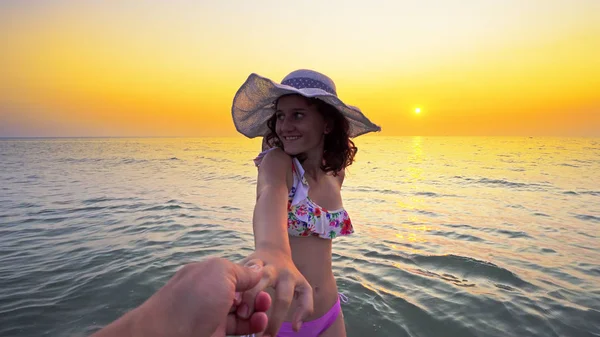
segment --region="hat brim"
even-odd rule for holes
[[[253,138],[267,135],[270,131],[267,126],[267,122],[274,112],[274,103],[278,97],[289,94],[298,94],[306,97],[319,99],[333,106],[345,116],[349,123],[349,136],[353,138],[371,132],[376,132],[381,131],[381,128],[370,121],[362,112],[358,107],[347,105],[336,96],[321,89],[317,88],[307,88],[299,89],[289,86],[280,84],[259,75],[252,73],[239,89],[234,97],[232,107],[232,118],[237,131],[249,138]]]

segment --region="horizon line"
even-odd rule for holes
[[[256,141],[262,137],[249,138],[242,135],[236,135],[234,136],[228,135],[226,136],[0,136],[0,140],[36,139],[129,139],[142,138],[146,139],[153,138],[169,138],[173,139],[178,138],[245,138],[249,140],[255,139]],[[382,135],[361,135],[360,138],[371,137],[494,137],[517,138],[600,138],[600,135]],[[356,139],[357,137],[350,139]]]

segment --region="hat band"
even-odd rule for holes
[[[318,88],[336,96],[337,95],[334,89],[322,82],[311,78],[301,77],[297,77],[295,78],[287,79],[280,84],[291,86],[297,89],[312,88]]]

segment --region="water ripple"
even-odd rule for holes
[[[382,138],[360,140],[360,155],[343,185],[344,205],[351,214],[357,232],[352,236],[335,239],[332,267],[340,289],[351,301],[342,305],[349,336],[600,336],[600,250],[598,243],[596,206],[600,187],[594,178],[600,170],[596,139],[493,138]],[[255,198],[256,169],[251,162],[261,145],[229,139],[60,139],[0,141],[0,223],[0,336],[86,336],[142,302],[168,280],[181,265],[212,255],[239,261],[253,249],[252,216]]]

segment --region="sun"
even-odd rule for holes
[[[421,112],[421,108],[416,108],[415,111],[416,114],[420,114]]]

